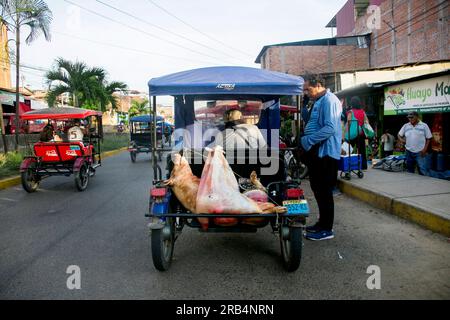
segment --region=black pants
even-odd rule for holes
[[[338,168],[338,160],[327,156],[323,158],[318,157],[317,148],[312,148],[314,149],[307,153],[305,161],[306,160],[309,171],[310,184],[319,208],[319,225],[323,230],[330,231],[333,229],[334,217],[334,207],[333,190],[337,184]]]
[[[366,139],[364,135],[359,135],[357,138],[351,141],[351,145],[355,146],[357,149],[359,154],[361,154],[362,164],[362,169],[364,170],[368,170],[367,161],[366,142],[365,141]]]
[[[384,151],[383,149],[383,158],[385,158],[389,156],[393,155],[393,151]]]

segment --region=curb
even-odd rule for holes
[[[439,233],[450,238],[450,220],[444,218],[434,213],[404,202],[400,199],[398,200],[381,193],[377,193],[359,186],[355,186],[345,181],[338,179],[338,185],[341,191],[351,197],[360,200],[389,213],[417,224],[434,232]]]
[[[15,176],[0,180],[0,190],[3,190],[21,184],[21,176]],[[101,154],[102,159],[107,158],[116,155],[125,151],[129,148],[126,147],[119,149],[105,152]]]

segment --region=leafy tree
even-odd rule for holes
[[[56,61],[56,67],[53,71],[48,72],[46,76],[50,89],[47,96],[47,102],[51,107],[55,105],[58,96],[65,93],[70,93],[70,103],[74,106],[97,110],[106,111],[107,106],[111,105],[112,109],[117,109],[118,100],[113,94],[119,91],[125,91],[128,86],[124,83],[115,81],[110,83],[106,81],[107,72],[104,69],[95,67],[91,68],[82,62],[76,62],[74,63],[59,57]]]
[[[17,152],[19,145],[18,141],[19,127],[19,109],[20,95],[19,91],[20,87],[20,80],[21,36],[21,32],[24,27],[28,27],[29,31],[28,35],[25,40],[26,44],[30,44],[42,34],[43,34],[46,40],[50,42],[50,25],[53,19],[53,16],[51,11],[45,2],[41,0],[0,0],[0,25],[3,24],[7,26],[8,31],[15,33],[15,38],[16,50],[15,54],[16,72],[16,114],[15,147]]]
[[[151,114],[152,113],[150,110],[149,103],[150,102],[146,99],[141,102],[136,100],[132,101],[132,105],[129,110],[128,113],[130,118],[141,115],[147,114]]]

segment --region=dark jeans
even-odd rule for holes
[[[407,150],[406,151],[406,159],[407,171],[410,173],[415,173],[415,171],[416,163],[418,168],[419,174],[424,175],[429,175],[429,170],[427,162],[428,161],[427,159],[428,155],[423,156],[423,157],[418,153],[414,153]]]
[[[306,161],[309,171],[310,184],[319,208],[319,224],[320,228],[327,231],[331,231],[333,229],[334,217],[334,207],[333,190],[337,184],[338,168],[338,160],[327,156],[319,159],[316,148],[315,148],[306,154]]]

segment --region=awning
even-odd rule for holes
[[[154,96],[169,95],[176,96],[189,95],[193,96],[198,95],[210,95],[233,96],[244,95],[253,96],[274,96],[301,95],[304,81],[301,77],[260,69],[245,67],[212,67],[186,71],[168,75],[150,80],[149,85],[150,95]]]
[[[153,116],[147,115],[140,115],[142,116],[137,116],[130,119],[130,122],[134,122],[149,123],[153,122]],[[158,121],[163,121],[164,119],[163,117],[159,116],[157,116],[156,119]]]
[[[83,109],[79,108],[64,107],[60,108],[51,108],[39,110],[28,112],[22,115],[20,119],[27,120],[48,119],[55,120],[78,119],[82,119],[86,118],[90,116],[102,116],[102,113],[98,111]]]

